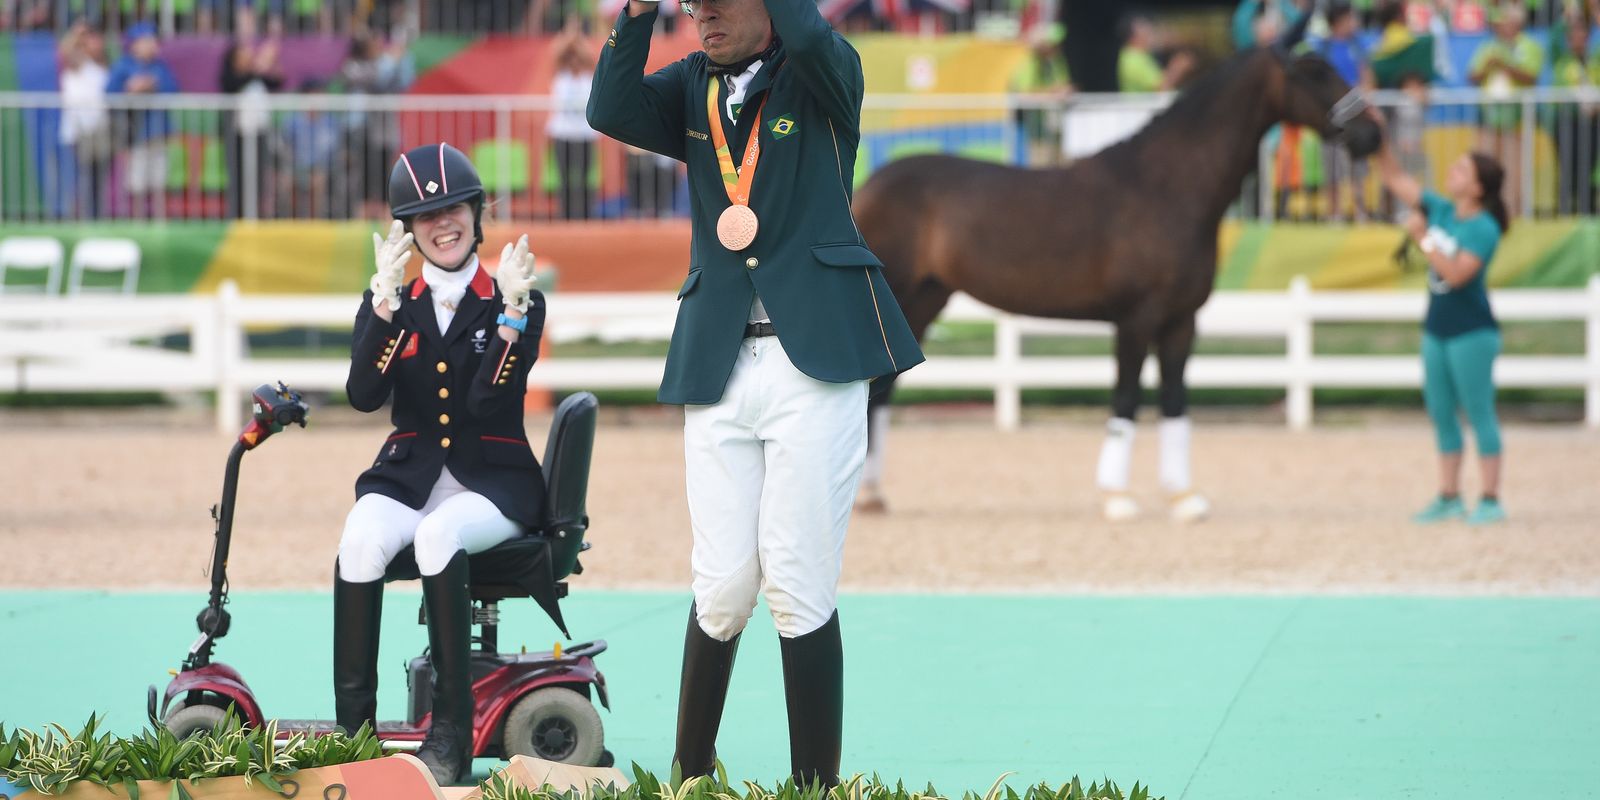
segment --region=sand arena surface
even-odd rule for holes
[[[1503,493],[1512,521],[1492,528],[1411,525],[1407,516],[1427,501],[1435,480],[1429,430],[1420,416],[1386,416],[1294,434],[1279,424],[1197,420],[1194,444],[1195,480],[1215,506],[1211,520],[1190,527],[1168,523],[1155,482],[1156,440],[1153,423],[1143,423],[1135,448],[1134,481],[1145,514],[1139,521],[1115,525],[1100,521],[1093,475],[1102,429],[1092,422],[1038,419],[1016,433],[999,433],[978,411],[943,415],[912,412],[893,429],[887,476],[888,516],[857,516],[851,529],[842,584],[847,591],[1344,592],[1480,594],[1600,594],[1600,434],[1570,425],[1511,425],[1506,429],[1507,477]],[[218,500],[229,439],[213,433],[205,411],[62,412],[0,411],[0,541],[5,553],[4,587],[198,588],[206,585],[213,531],[208,509]],[[388,431],[382,419],[330,408],[314,410],[311,429],[288,431],[245,456],[229,575],[233,589],[326,588],[356,474],[368,464]],[[687,590],[690,533],[683,489],[680,416],[672,408],[603,413],[590,483],[591,551],[575,584],[597,588],[647,587]],[[542,452],[548,418],[530,418],[531,439]],[[1468,497],[1475,497],[1476,474],[1469,459]]]

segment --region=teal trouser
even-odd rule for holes
[[[1424,331],[1421,351],[1424,368],[1424,398],[1426,407],[1435,429],[1439,452],[1443,454],[1460,453],[1464,447],[1458,415],[1463,410],[1473,427],[1479,456],[1498,456],[1502,449],[1495,404],[1495,391],[1492,372],[1494,360],[1501,350],[1501,334],[1493,327],[1475,330],[1445,339]]]

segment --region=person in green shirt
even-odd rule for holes
[[[1480,45],[1471,60],[1469,76],[1473,83],[1496,98],[1509,98],[1516,89],[1532,87],[1536,84],[1543,68],[1546,56],[1544,49],[1523,31],[1526,11],[1520,6],[1508,3],[1494,12],[1494,37]],[[1519,119],[1515,104],[1507,107],[1486,109],[1486,123],[1494,127],[1509,127]]]
[[[1477,152],[1462,155],[1447,171],[1444,195],[1423,189],[1421,183],[1401,166],[1386,140],[1377,157],[1380,174],[1390,193],[1413,210],[1403,224],[1427,260],[1429,301],[1422,332],[1423,388],[1425,407],[1434,427],[1439,458],[1439,494],[1413,520],[1424,524],[1463,518],[1473,525],[1496,523],[1506,518],[1498,497],[1502,462],[1502,447],[1496,411],[1493,364],[1501,348],[1501,335],[1488,298],[1486,275],[1500,241],[1510,224],[1503,192],[1507,172],[1492,156]],[[1473,427],[1481,471],[1482,499],[1469,515],[1459,493],[1463,440],[1458,414],[1464,412]]]
[[[1594,103],[1558,104],[1550,109],[1558,159],[1558,211],[1563,215],[1595,213],[1595,174],[1600,148],[1600,118]],[[1600,59],[1589,51],[1590,24],[1586,15],[1579,13],[1568,17],[1564,38],[1565,47],[1553,63],[1553,85],[1560,87],[1600,87]]]
[[[1470,63],[1469,76],[1472,83],[1482,88],[1488,99],[1506,102],[1486,104],[1482,110],[1484,128],[1480,148],[1492,154],[1508,167],[1508,202],[1512,208],[1520,208],[1522,130],[1520,105],[1516,101],[1517,90],[1534,87],[1544,66],[1546,56],[1542,47],[1523,32],[1526,15],[1526,8],[1514,3],[1506,3],[1491,12],[1495,36],[1479,46]]]
[[[1193,56],[1184,50],[1175,51],[1164,69],[1151,52],[1154,46],[1154,29],[1149,19],[1141,16],[1134,16],[1129,19],[1126,40],[1119,56],[1118,67],[1119,90],[1123,92],[1146,92],[1169,91],[1176,88],[1194,65]]]
[[[1057,164],[1063,156],[1061,141],[1061,109],[1051,105],[1050,101],[1064,102],[1074,91],[1065,57],[1061,47],[1064,32],[1061,24],[1039,24],[1030,32],[1028,53],[1012,74],[1009,86],[1013,93],[1026,96],[1014,116],[1028,151],[1028,166],[1043,166]]]

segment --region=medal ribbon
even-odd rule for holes
[[[748,207],[751,189],[760,153],[759,136],[762,112],[766,101],[765,96],[757,110],[755,120],[740,167],[736,169],[732,161],[730,149],[723,127],[717,101],[717,81],[714,77],[708,84],[707,107],[712,139],[715,149],[725,190],[731,203]]]

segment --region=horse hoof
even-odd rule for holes
[[[1210,507],[1209,503],[1204,496],[1194,492],[1189,492],[1175,498],[1172,502],[1170,511],[1173,521],[1181,523],[1193,523],[1203,520],[1209,515]]]
[[[882,515],[887,513],[887,507],[885,502],[879,498],[874,498],[870,499],[857,501],[853,508],[855,513],[870,515]]]
[[[1110,522],[1122,522],[1131,520],[1138,516],[1139,512],[1138,504],[1131,496],[1124,494],[1114,494],[1106,497],[1103,502],[1102,511],[1104,518]]]
[[[887,506],[882,494],[872,493],[864,494],[856,499],[853,509],[855,513],[874,515],[887,514]]]

